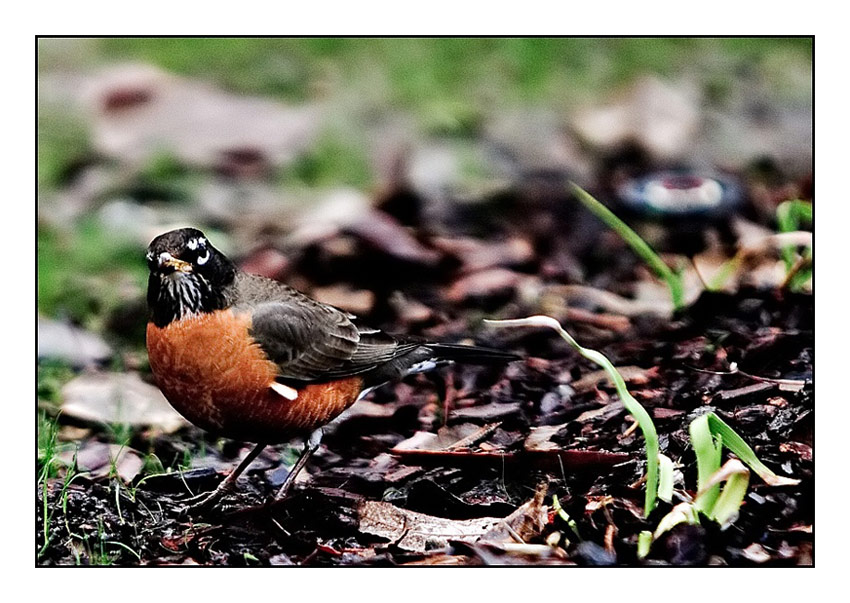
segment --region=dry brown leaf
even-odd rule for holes
[[[547,489],[546,483],[537,487],[534,497],[504,518],[486,517],[464,520],[446,519],[403,509],[386,502],[367,501],[359,506],[360,531],[384,538],[400,548],[411,551],[422,552],[446,547],[450,540],[472,543],[481,540],[493,543],[509,542],[522,544],[540,534],[547,520],[548,509],[543,503]]]
[[[579,379],[569,384],[577,394],[592,390],[595,387],[603,383],[613,386],[605,370],[599,370],[590,372]],[[644,384],[648,382],[651,376],[652,369],[646,369],[636,366],[629,365],[627,366],[616,367],[620,374],[627,383],[636,384]]]
[[[343,284],[324,287],[316,287],[312,289],[311,295],[319,301],[359,315],[367,314],[371,312],[375,303],[375,295],[372,291],[361,289],[355,290],[348,286]]]
[[[617,400],[606,405],[600,408],[586,411],[574,419],[574,421],[580,423],[589,421],[600,418],[608,419],[620,414],[625,410],[625,406],[621,401]]]
[[[471,298],[486,297],[505,294],[514,290],[520,285],[521,281],[533,279],[533,277],[524,276],[509,269],[496,267],[470,273],[456,280],[445,292],[445,298],[452,302],[461,302]]]
[[[567,422],[562,424],[541,426],[537,427],[532,427],[530,432],[526,438],[523,445],[525,450],[555,450],[561,447],[559,445],[551,441],[551,437],[567,426]]]
[[[493,528],[503,518],[486,517],[467,520],[454,520],[441,518],[406,510],[385,502],[367,501],[360,506],[359,511],[360,524],[359,528],[361,532],[385,538],[396,546],[405,550],[420,552],[447,547],[449,539],[473,542]]]
[[[542,483],[537,486],[534,497],[525,503],[487,532],[481,539],[491,542],[518,542],[523,544],[539,535],[548,521],[548,507],[543,504],[548,488],[547,483]]]

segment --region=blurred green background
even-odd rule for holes
[[[408,132],[421,139],[476,140],[493,115],[531,107],[566,115],[578,108],[607,100],[640,76],[648,74],[671,79],[686,78],[697,83],[701,97],[721,106],[736,94],[743,78],[754,77],[768,94],[781,101],[811,106],[812,40],[805,38],[524,39],[520,38],[430,39],[261,39],[112,38],[106,39],[40,39],[38,47],[39,99],[38,128],[39,223],[38,228],[38,305],[41,315],[66,319],[103,333],[116,309],[143,292],[146,275],[139,237],[125,236],[97,211],[110,201],[124,200],[155,211],[193,203],[210,178],[209,171],[181,160],[166,148],[141,162],[125,161],[119,156],[105,156],[94,141],[97,125],[86,102],[86,82],[107,67],[128,62],[152,65],[165,72],[199,80],[233,94],[263,97],[292,106],[320,106],[324,109],[316,138],[292,160],[263,174],[264,183],[287,199],[311,200],[310,190],[347,185],[371,195],[380,184],[373,154],[374,125],[390,114],[403,116]]]

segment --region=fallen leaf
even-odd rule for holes
[[[446,519],[403,509],[386,502],[367,501],[359,506],[360,531],[384,538],[400,548],[411,551],[420,552],[447,547],[450,541],[473,543],[480,540],[489,543],[507,543],[522,544],[540,534],[547,521],[548,509],[543,503],[548,487],[544,483],[537,487],[534,497],[504,518],[489,517],[461,520]]]
[[[344,310],[359,315],[369,314],[372,310],[375,304],[375,295],[372,291],[360,289],[355,290],[346,285],[341,284],[324,287],[316,287],[312,289],[311,296],[321,302]]]
[[[95,334],[78,328],[66,323],[38,317],[37,328],[38,358],[49,358],[60,359],[77,368],[82,368],[103,363],[111,357],[113,352],[108,344]]]
[[[799,456],[803,461],[812,461],[813,457],[813,451],[811,446],[798,442],[792,442],[780,443],[779,448],[780,452],[790,452]]]
[[[360,532],[384,538],[398,547],[410,551],[421,552],[447,547],[449,540],[473,542],[493,528],[502,518],[487,517],[465,520],[454,520],[441,518],[402,509],[386,502],[367,501],[359,507]]]
[[[458,279],[445,291],[445,298],[450,302],[462,302],[471,298],[481,298],[495,296],[513,292],[520,284],[523,279],[532,279],[533,277],[526,277],[506,268],[491,268],[469,274]]]
[[[471,448],[489,438],[500,426],[502,422],[493,422],[476,429],[468,435],[462,437],[445,449],[449,450],[454,450],[467,448]]]
[[[567,422],[562,424],[533,427],[532,428],[523,445],[525,450],[554,450],[560,448],[559,445],[551,441],[551,437],[567,426]]]
[[[362,219],[348,225],[346,229],[375,248],[395,258],[420,265],[433,266],[441,259],[441,254],[421,244],[408,230],[389,215],[377,210],[372,210]]]
[[[493,403],[456,409],[452,410],[450,414],[450,420],[476,420],[490,422],[502,421],[519,413],[522,405],[517,401],[516,403]]]
[[[98,478],[110,475],[114,469],[115,473],[126,483],[132,481],[141,471],[144,463],[139,453],[125,446],[88,440],[82,447],[75,451],[67,450],[59,454],[59,460],[69,466],[73,463],[76,455],[76,464],[81,471],[89,472],[91,477]]]
[[[479,470],[486,467],[502,469],[507,468],[519,468],[523,469],[536,468],[554,471],[588,469],[597,469],[611,466],[630,460],[631,456],[625,453],[615,453],[602,451],[549,449],[512,452],[491,451],[479,452],[432,450],[402,450],[395,448],[389,451],[407,465],[468,467]]]
[[[625,408],[624,404],[618,400],[600,408],[586,411],[574,419],[574,421],[579,423],[586,422],[597,419],[606,420],[614,417],[624,412]]]
[[[462,271],[468,273],[501,266],[515,266],[530,262],[534,257],[534,249],[530,242],[524,238],[514,237],[502,241],[492,242],[467,237],[461,238],[435,237],[429,241],[436,248],[460,259],[463,264]]]
[[[486,565],[520,565],[554,563],[563,564],[568,558],[566,551],[559,547],[551,546],[547,544],[532,544],[508,542],[495,543],[482,540],[475,544],[472,548]]]
[[[581,393],[592,390],[595,387],[603,383],[613,386],[605,370],[597,370],[587,374],[570,384],[576,393]],[[640,385],[648,383],[652,375],[652,369],[645,369],[641,367],[628,365],[630,366],[615,367],[625,381],[632,384]]]
[[[524,544],[540,535],[548,520],[548,507],[543,504],[548,487],[545,482],[537,486],[534,497],[522,505],[515,511],[483,535],[482,539],[492,542],[510,542]]]
[[[142,381],[137,373],[113,373],[99,372],[83,374],[67,383],[61,390],[62,400],[61,412],[67,416],[85,421],[109,424],[125,424],[137,427],[149,427],[165,433],[171,433],[188,424],[170,405],[158,388]]]
[[[771,556],[763,546],[757,543],[754,543],[742,550],[742,553],[745,558],[759,564],[770,561]]]

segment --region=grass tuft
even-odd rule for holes
[[[799,480],[776,475],[760,461],[747,443],[712,411],[695,418],[689,426],[691,443],[696,455],[698,479],[696,496],[693,501],[678,504],[660,520],[650,540],[648,531],[640,534],[638,541],[638,557],[643,558],[648,554],[651,543],[673,527],[681,523],[697,524],[701,515],[719,524],[722,530],[728,528],[737,518],[749,485],[750,468],[770,486],[797,485]],[[721,467],[723,446],[739,458],[731,458]]]

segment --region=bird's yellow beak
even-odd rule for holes
[[[186,273],[192,271],[192,264],[171,256],[169,253],[165,252],[159,255],[158,265],[160,269],[169,268],[176,272]]]

